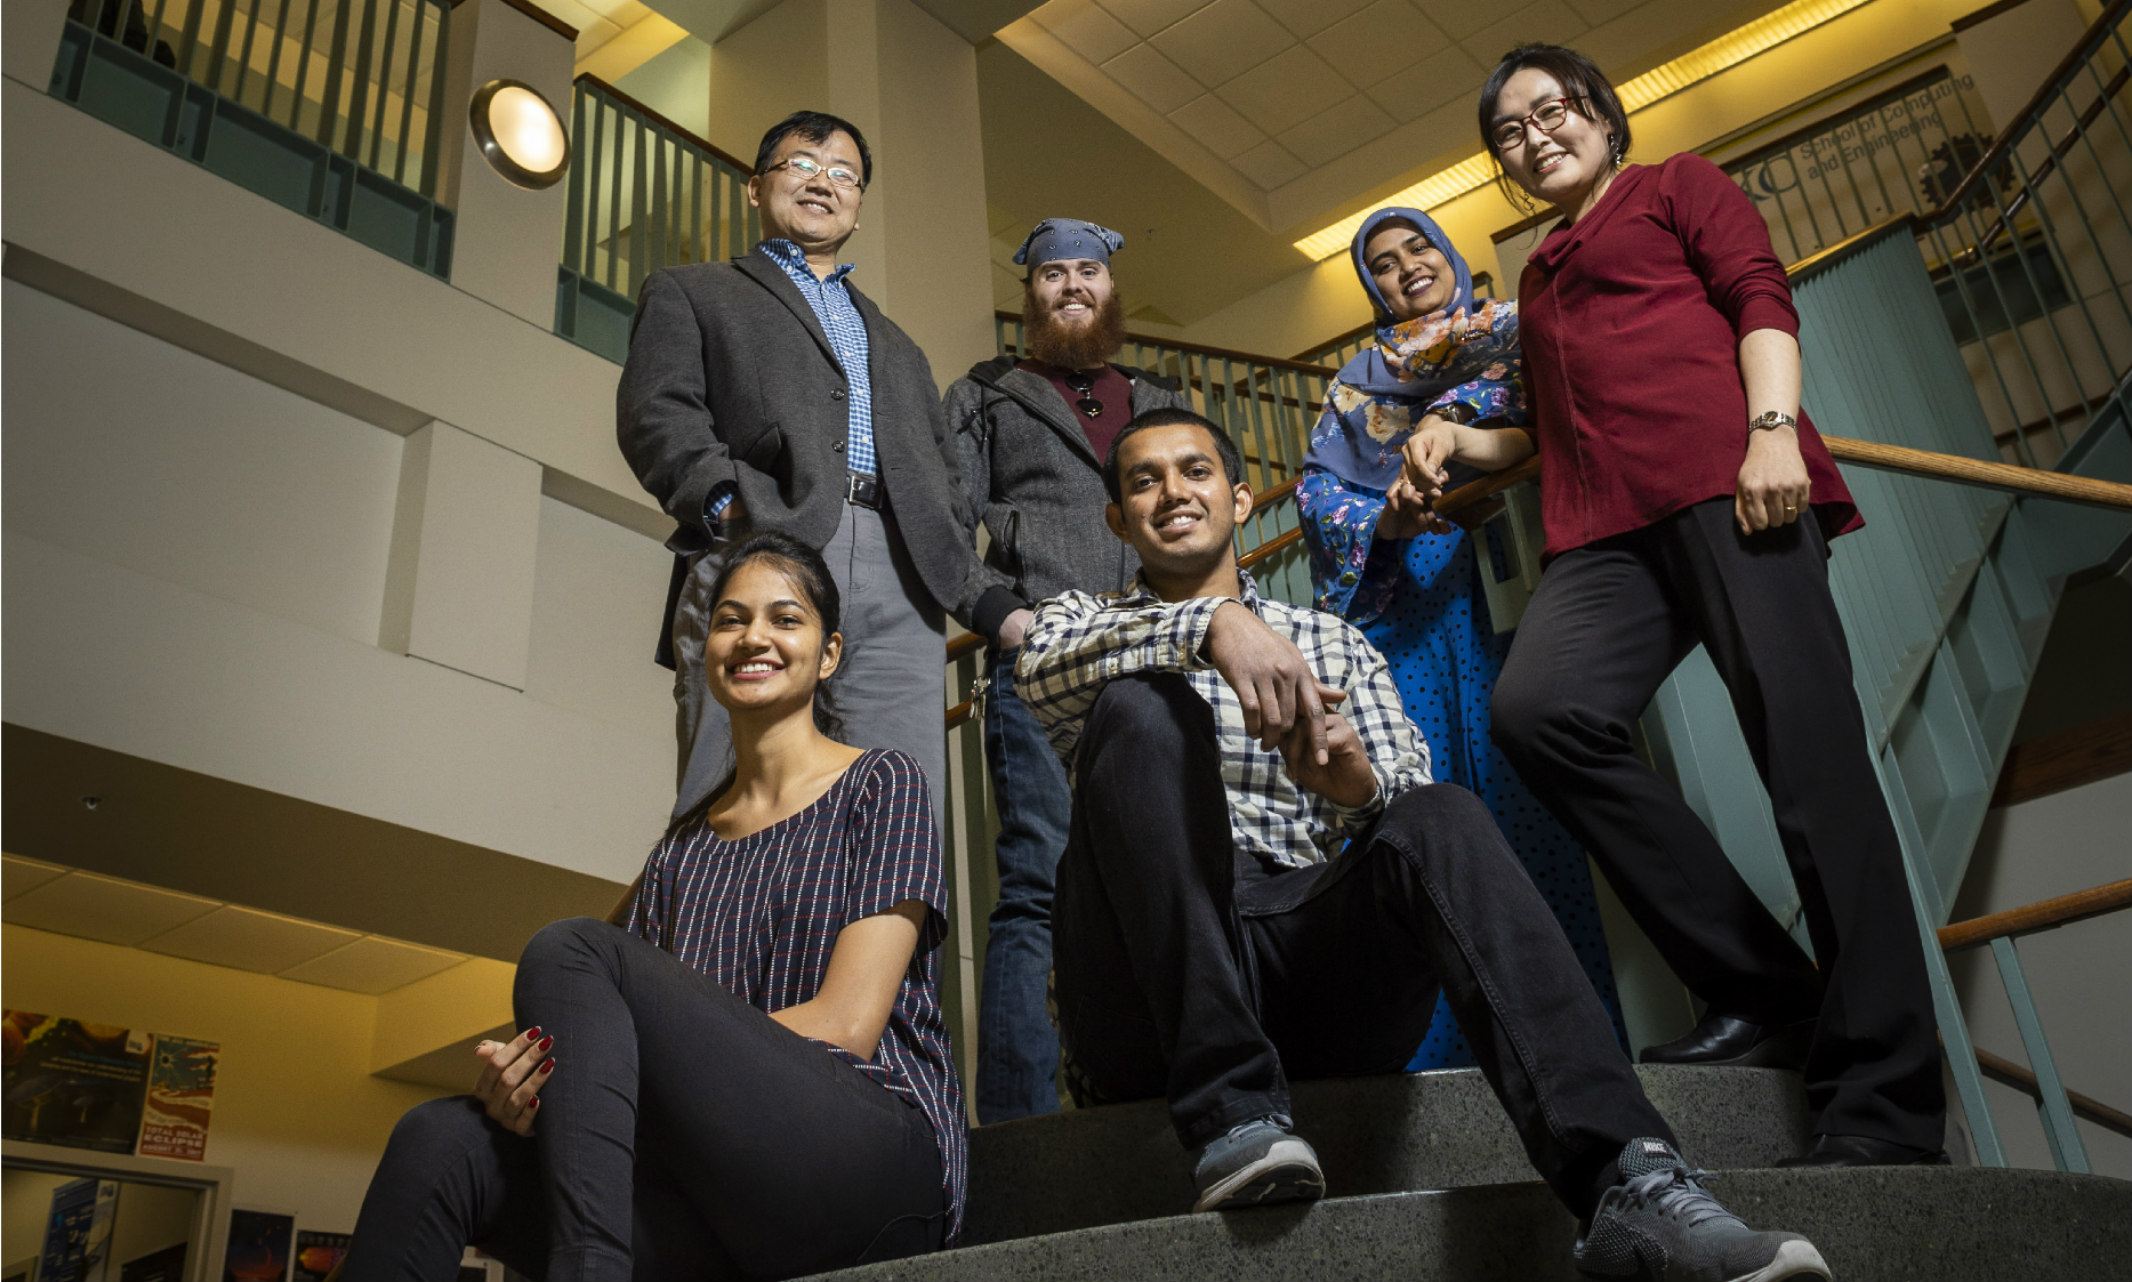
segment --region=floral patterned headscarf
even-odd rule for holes
[[[1515,301],[1485,300],[1476,305],[1469,268],[1439,226],[1421,210],[1388,206],[1369,215],[1354,237],[1350,253],[1359,279],[1372,303],[1377,324],[1374,343],[1344,365],[1329,387],[1325,412],[1312,432],[1306,463],[1373,490],[1388,490],[1399,474],[1402,444],[1428,410],[1455,400],[1473,405],[1479,417],[1503,417],[1522,422],[1524,408]],[[1409,222],[1446,257],[1454,273],[1456,289],[1447,308],[1396,324],[1364,260],[1365,245],[1382,225],[1395,219]]]

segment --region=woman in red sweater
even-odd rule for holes
[[[1827,540],[1863,523],[1824,445],[1802,411],[1798,318],[1764,223],[1748,198],[1707,159],[1684,153],[1655,166],[1626,166],[1630,129],[1616,93],[1589,59],[1559,46],[1525,45],[1505,57],[1486,82],[1478,108],[1482,138],[1510,181],[1562,217],[1531,256],[1518,287],[1533,431],[1418,433],[1408,447],[1408,476],[1424,493],[1441,486],[1447,457],[1499,469],[1539,449],[1547,566],[1493,694],[1494,738],[1531,787],[1593,855],[1629,909],[1708,1012],[1689,1035],[1644,1052],[1646,1062],[1803,1066],[1816,1129],[1812,1148],[1787,1164],[1854,1165],[1943,1161],[1944,1107],[1934,1012],[1896,835],[1874,772],[1841,623],[1826,581]],[[1769,795],[1819,967],[1772,917],[1677,790],[1636,758],[1630,730],[1660,684],[1699,642],[1722,675]]]

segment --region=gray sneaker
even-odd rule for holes
[[[1292,1121],[1284,1115],[1273,1114],[1240,1124],[1202,1149],[1193,1175],[1200,1195],[1192,1210],[1233,1209],[1284,1202],[1320,1199],[1324,1194],[1324,1178],[1313,1147],[1292,1133]]]
[[[1689,1170],[1671,1146],[1657,1139],[1630,1140],[1618,1159],[1622,1182],[1608,1189],[1574,1252],[1580,1275],[1588,1279],[1638,1279],[1650,1282],[1770,1282],[1790,1278],[1833,1279],[1818,1250],[1800,1234],[1753,1231],[1711,1196],[1702,1183],[1709,1173]]]

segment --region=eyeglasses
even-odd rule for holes
[[[1078,395],[1074,406],[1088,418],[1093,419],[1101,416],[1105,408],[1102,402],[1092,396],[1096,375],[1088,372],[1077,371],[1065,373],[1064,380]]]
[[[1543,135],[1550,135],[1565,124],[1573,108],[1572,100],[1566,97],[1559,97],[1542,103],[1526,116],[1502,121],[1494,129],[1491,136],[1498,151],[1508,151],[1522,147],[1528,139],[1528,125],[1536,126]]]
[[[825,174],[831,184],[839,188],[863,190],[863,184],[859,176],[842,167],[826,167],[808,157],[792,156],[766,167],[765,172],[787,167],[804,181]]]

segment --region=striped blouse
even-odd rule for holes
[[[940,845],[927,785],[917,761],[900,750],[868,750],[822,796],[799,812],[738,840],[720,840],[699,811],[653,849],[627,927],[768,1014],[812,999],[822,985],[839,931],[850,923],[917,899],[929,910],[878,1049],[869,1063],[828,1042],[816,1044],[924,1112],[934,1131],[942,1163],[950,1244],[960,1233],[967,1176],[967,1143],[962,1096],[938,995],[939,947],[946,935],[944,886]]]

